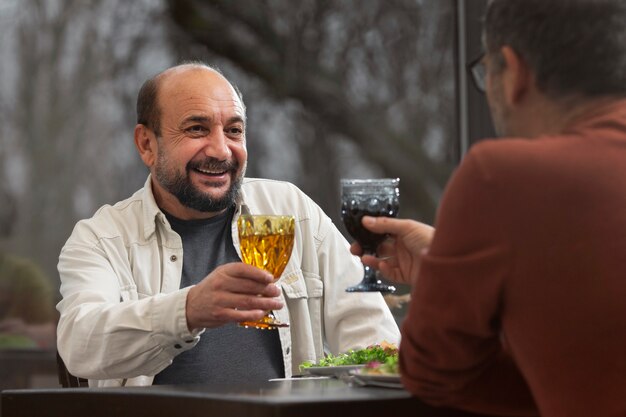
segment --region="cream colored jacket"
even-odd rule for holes
[[[60,316],[57,334],[59,352],[71,374],[90,379],[91,386],[150,385],[154,375],[169,365],[175,356],[195,346],[204,332],[190,333],[186,325],[185,304],[189,287],[180,289],[183,254],[181,238],[172,229],[157,205],[151,190],[150,176],[143,187],[131,197],[112,206],[102,206],[92,218],[78,222],[60,254],[58,269],[60,274],[62,299],[57,306]],[[295,186],[289,183],[262,179],[245,179],[242,188],[242,197],[232,224],[233,243],[239,254],[236,218],[243,212],[263,214],[294,214],[297,220],[294,251],[279,282],[285,307],[274,312],[280,320],[290,322],[290,328],[279,329],[286,377],[290,377],[304,360],[318,361],[327,352],[338,353],[387,340],[399,344],[399,330],[380,293],[346,293],[345,288],[358,282],[363,274],[359,259],[349,254],[348,243],[321,209]],[[234,355],[239,347],[233,346]]]

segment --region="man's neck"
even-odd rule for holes
[[[517,129],[518,133],[512,132],[516,136],[528,137],[530,138],[545,135],[558,134],[563,132],[566,128],[577,120],[584,118],[593,113],[599,108],[618,100],[612,97],[603,97],[587,99],[582,98],[555,100],[551,99],[544,95],[539,95],[533,100],[532,104],[528,104],[524,110],[520,109],[519,117],[517,119]]]

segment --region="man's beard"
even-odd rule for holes
[[[244,176],[245,166],[239,176],[234,176],[239,166],[237,163],[219,161],[214,158],[208,158],[201,162],[191,161],[186,165],[184,174],[175,170],[172,175],[167,169],[167,159],[159,152],[156,170],[156,179],[166,190],[177,198],[181,204],[189,208],[202,212],[219,212],[235,204],[239,196],[242,182]],[[231,185],[223,196],[216,198],[206,193],[201,192],[196,186],[191,183],[189,173],[196,168],[208,169],[206,170],[233,172]]]

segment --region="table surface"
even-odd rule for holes
[[[291,379],[252,385],[226,386],[166,386],[107,388],[80,388],[21,390],[8,390],[1,393],[1,413],[2,417],[44,417],[61,416],[68,417],[88,415],[94,417],[105,416],[109,417],[176,416],[192,417],[196,416],[295,417],[324,417],[338,415],[366,417],[395,416],[408,415],[420,417],[474,417],[478,415],[454,410],[429,407],[403,389],[357,387],[336,379]]]

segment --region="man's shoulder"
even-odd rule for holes
[[[86,219],[83,221],[91,221],[96,222],[104,220],[107,221],[113,220],[119,218],[126,218],[141,215],[144,203],[143,200],[144,189],[140,189],[131,196],[123,200],[121,200],[113,204],[105,204],[98,209],[91,218]]]
[[[112,205],[108,204],[103,205],[96,211],[92,217],[80,220],[76,225],[72,234],[74,238],[80,235],[83,239],[98,240],[102,238],[111,238],[130,233],[135,234],[139,233],[138,227],[144,222],[140,220],[143,218],[145,199],[144,197],[145,189],[140,189],[131,196]]]
[[[553,163],[555,158],[572,151],[578,152],[579,143],[563,136],[543,136],[535,138],[519,138],[511,137],[496,139],[486,139],[476,143],[469,151],[466,158],[470,161],[477,163],[484,169],[491,170],[515,171],[539,168],[544,164],[549,165]]]
[[[470,152],[474,155],[479,155],[485,157],[497,157],[499,158],[506,157],[512,153],[519,151],[522,152],[536,152],[541,145],[540,140],[514,137],[505,137],[503,138],[492,138],[484,139],[476,143],[470,148]]]
[[[286,190],[292,190],[295,192],[301,192],[297,186],[290,182],[282,180],[278,180],[263,178],[246,177],[243,181],[243,186],[246,191],[249,190],[253,191],[259,189],[272,188]]]
[[[294,197],[303,198],[308,198],[305,193],[300,190],[297,186],[290,182],[278,180],[259,178],[245,178],[242,185],[242,189],[244,193],[244,197],[248,199],[252,198],[256,199],[261,198],[265,199],[269,198],[275,201],[293,199]]]
[[[581,147],[579,146],[586,143],[579,135],[571,134],[558,134],[554,135],[542,135],[532,138],[512,137],[494,138],[490,138],[479,141],[471,147],[470,152],[477,154],[501,158],[525,156],[532,156],[536,154],[542,154],[554,152],[560,152],[569,148],[575,150]]]
[[[243,183],[242,188],[243,203],[247,205],[252,211],[270,213],[291,213],[302,218],[307,218],[313,215],[317,216],[321,216],[321,210],[316,203],[295,185],[289,182],[269,179],[255,178],[246,178]]]

